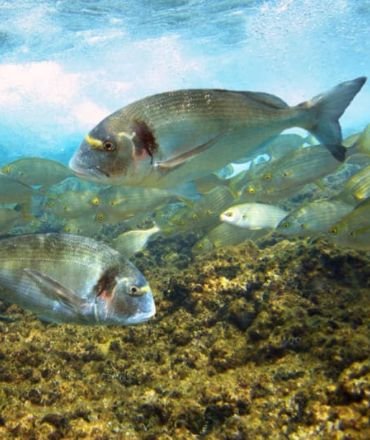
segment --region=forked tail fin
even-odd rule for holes
[[[360,90],[366,81],[367,77],[361,77],[341,83],[325,93],[317,96],[297,106],[309,109],[312,116],[309,124],[304,127],[308,130],[323,144],[336,145],[341,144],[342,138],[341,128],[339,123],[339,119],[342,115],[347,107],[355,96]]]

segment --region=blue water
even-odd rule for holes
[[[370,41],[369,37],[370,1],[340,0],[313,1],[309,0],[220,0],[216,2],[196,0],[116,0],[94,1],[8,0],[0,3],[0,164],[20,156],[36,155],[67,161],[87,131],[108,114],[134,100],[156,92],[172,89],[194,87],[210,87],[265,91],[276,94],[292,105],[322,92],[338,83],[370,72]],[[362,129],[369,121],[370,88],[367,84],[346,112],[341,121],[345,134]]]

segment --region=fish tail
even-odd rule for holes
[[[300,104],[296,107],[308,109],[310,114],[309,121],[302,126],[312,133],[322,144],[333,145],[341,144],[342,140],[342,134],[339,119],[355,96],[360,90],[366,81],[367,77],[360,77],[349,81],[342,82],[327,92],[314,97],[309,101]]]

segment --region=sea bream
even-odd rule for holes
[[[14,303],[34,313],[45,321],[98,325],[125,325],[136,324],[146,321],[155,314],[155,306],[150,288],[142,273],[119,253],[106,245],[86,237],[52,233],[44,234],[22,235],[0,240],[0,299]]]
[[[268,93],[211,89],[189,89],[160,93],[134,102],[108,116],[90,131],[70,161],[70,168],[81,177],[109,184],[168,188],[207,175],[233,161],[253,153],[261,146],[284,130],[293,127],[301,127],[309,131],[323,144],[339,145],[342,140],[341,129],[338,120],[365,82],[365,76],[341,83],[326,93],[293,107],[288,106],[282,99]]]

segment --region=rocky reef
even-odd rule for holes
[[[361,252],[339,249],[324,241],[271,241],[260,248],[249,242],[192,259],[188,250],[191,239],[171,244],[161,239],[152,243],[147,250],[135,258],[135,263],[144,273],[156,294],[157,316],[147,324],[134,327],[91,327],[45,324],[13,305],[3,304],[0,310],[4,320],[0,321],[0,439],[146,439],[222,439],[226,440],[259,439],[370,439],[370,268],[368,254]]]

